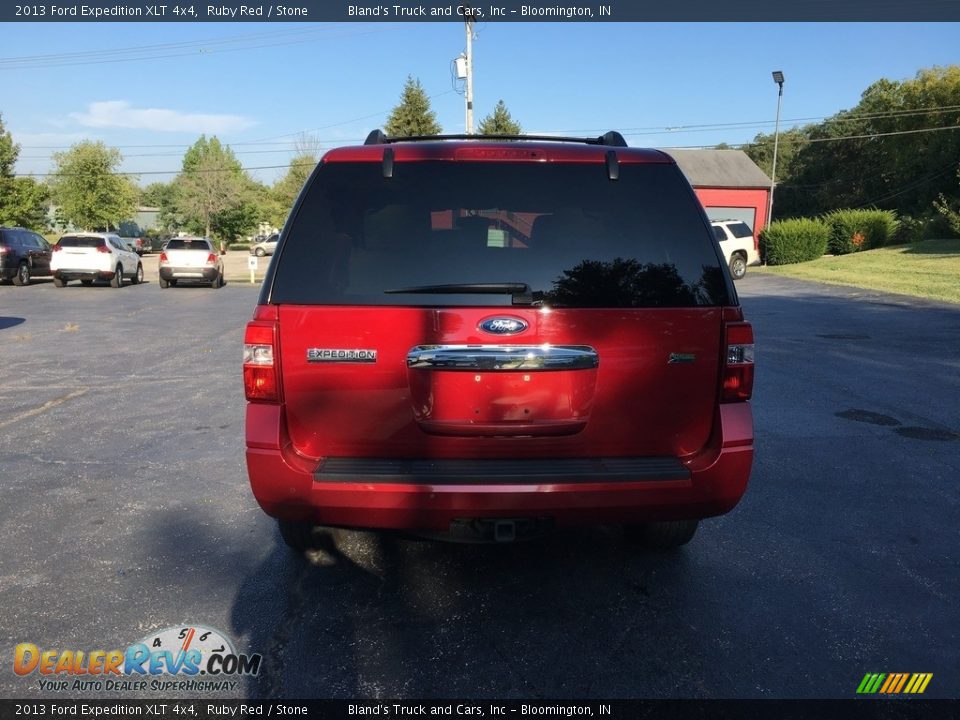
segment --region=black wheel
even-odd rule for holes
[[[211,288],[216,289],[220,288],[222,284],[222,276],[218,274],[211,282]]]
[[[325,535],[322,529],[309,523],[278,520],[278,525],[281,536],[285,543],[292,549],[298,552],[321,548],[332,541],[330,534]]]
[[[162,289],[166,289],[170,286],[170,282],[162,277],[160,277],[159,280],[159,287]]]
[[[732,256],[729,264],[731,276],[736,280],[742,279],[746,275],[747,266],[745,257],[741,253],[737,253]]]
[[[54,285],[58,288],[62,288],[66,286],[68,281],[64,279],[58,277],[54,277]]]
[[[30,269],[26,262],[22,262],[19,266],[16,274],[13,279],[13,283],[18,286],[30,285]]]
[[[176,286],[178,282],[178,280],[176,279],[170,279],[169,282],[170,286]]]
[[[94,283],[92,279],[81,279],[81,283],[85,286],[90,286]]]
[[[114,288],[119,288],[123,286],[123,269],[121,265],[117,265],[116,270],[114,275],[110,281],[110,286]]]
[[[664,550],[676,548],[688,543],[693,537],[699,525],[699,520],[679,520],[647,523],[640,525],[632,525],[624,528],[627,538],[649,548]]]
[[[265,250],[262,248],[256,248],[255,253],[256,256],[261,258],[265,256],[266,254]]]
[[[136,272],[132,280],[132,284],[136,285],[142,283],[144,278],[144,274],[142,264],[138,263]]]

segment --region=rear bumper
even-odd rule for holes
[[[64,280],[91,279],[89,280],[104,279],[111,279],[116,275],[115,271],[100,270],[94,269],[66,269],[56,269],[52,273],[55,278]]]
[[[207,282],[211,282],[216,279],[219,273],[219,269],[214,266],[190,267],[181,267],[161,266],[159,269],[159,275],[161,279],[168,281],[172,279],[178,280],[180,279]]]
[[[275,518],[337,526],[447,531],[453,520],[479,518],[550,518],[558,526],[621,523],[699,518],[723,514],[734,508],[746,490],[753,457],[752,415],[749,403],[721,405],[711,445],[695,457],[683,460],[686,478],[668,466],[660,476],[640,471],[635,477],[599,474],[595,480],[581,474],[574,482],[534,475],[527,482],[485,482],[472,478],[461,483],[433,482],[422,476],[409,483],[373,471],[368,478],[325,473],[318,464],[295,455],[285,434],[282,407],[248,403],[247,414],[247,467],[253,493],[264,511]]]

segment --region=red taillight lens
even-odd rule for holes
[[[217,261],[217,257],[215,253],[210,253],[206,261],[206,264],[211,265],[215,265]]]
[[[110,254],[110,249],[106,244],[97,246],[97,252]]]
[[[165,252],[161,252],[159,256],[159,262],[164,263],[168,262],[168,258]]]
[[[247,400],[255,402],[280,402],[279,358],[277,351],[277,326],[275,322],[256,319],[247,325],[243,349],[243,372],[245,393]],[[261,315],[258,308],[257,316]]]
[[[725,354],[723,371],[721,400],[725,402],[745,401],[751,399],[754,377],[754,340],[752,326],[746,322],[731,322],[726,324],[726,331]]]
[[[57,244],[52,247],[52,252],[57,252],[62,251],[63,248],[58,244]]]

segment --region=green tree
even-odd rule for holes
[[[507,109],[503,99],[498,101],[493,112],[485,117],[481,122],[478,128],[479,135],[520,135],[522,131],[521,125],[512,119],[510,113]]]
[[[46,217],[49,198],[47,188],[31,178],[16,178],[13,171],[21,148],[13,142],[12,135],[6,130],[0,114],[0,225],[11,225],[27,227],[36,230],[43,230],[47,225]]]
[[[19,155],[20,146],[14,143],[10,132],[6,130],[0,113],[0,178],[12,178],[14,174],[14,166]]]
[[[400,103],[392,110],[385,127],[387,135],[396,137],[403,136],[415,136],[438,135],[443,131],[437,121],[436,114],[430,108],[430,102],[418,79],[408,76],[401,97]]]
[[[32,178],[26,177],[20,177],[0,180],[0,225],[20,226],[39,231],[45,230],[48,224],[49,190],[45,185],[37,182]]]
[[[182,217],[179,215],[177,201],[178,197],[176,183],[154,182],[142,189],[140,201],[142,206],[159,208],[157,219],[159,229],[166,233],[172,234],[180,230],[184,225]]]
[[[128,219],[135,213],[139,192],[132,179],[117,172],[123,156],[117,149],[108,147],[102,142],[84,141],[76,144],[66,151],[53,154],[55,169],[50,182],[51,195],[55,203],[59,205],[62,217],[76,226],[88,230],[109,230],[117,227],[121,221]]]
[[[282,227],[296,199],[308,178],[316,166],[318,161],[317,157],[311,154],[299,154],[291,160],[287,173],[272,187],[267,199],[267,220],[275,227]]]
[[[960,193],[955,189],[949,198],[946,194],[941,193],[934,202],[934,207],[946,220],[953,232],[960,236]],[[956,176],[960,180],[960,166],[958,166]]]
[[[249,218],[253,212],[244,209],[245,205],[252,204],[254,183],[246,173],[230,148],[221,144],[217,138],[201,136],[185,153],[181,172],[174,181],[176,192],[176,207],[186,227],[192,231],[211,237],[216,237],[223,243],[229,242],[254,224],[257,220]]]
[[[942,194],[949,196],[953,190],[953,174],[956,160],[960,155],[960,133],[950,130],[960,124],[960,65],[922,69],[913,78],[903,81],[877,80],[864,91],[856,107],[841,112],[820,123],[803,129],[807,141],[797,151],[787,172],[782,175],[778,158],[777,216],[816,215],[840,208],[872,207],[897,211],[899,215],[931,217],[935,214],[933,203]]]

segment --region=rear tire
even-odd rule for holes
[[[747,269],[746,258],[740,253],[736,253],[731,258],[729,266],[731,275],[735,280],[741,279],[745,276]]]
[[[647,524],[626,526],[624,530],[626,537],[632,541],[652,549],[663,550],[675,549],[689,542],[693,537],[699,525],[699,520],[680,520],[645,523]]]
[[[123,269],[121,265],[117,265],[116,270],[113,276],[110,281],[110,286],[114,288],[119,288],[123,286],[123,274],[122,276]]]
[[[262,248],[256,248],[255,253],[255,255],[259,258],[263,258],[266,254],[265,250]]]
[[[215,289],[219,289],[222,284],[222,276],[218,274],[211,282],[211,288]]]
[[[144,274],[142,264],[138,263],[136,272],[132,280],[132,284],[136,285],[142,283],[144,278]]]
[[[90,286],[94,283],[92,279],[81,279],[81,283],[85,286]]]
[[[325,546],[329,546],[333,539],[332,535],[326,534],[317,526],[310,523],[278,520],[278,525],[281,536],[287,546],[298,552],[304,552],[309,550],[320,549]]]
[[[21,262],[18,267],[17,274],[14,276],[13,281],[14,285],[19,286],[30,285],[30,269],[26,262]]]
[[[160,277],[159,280],[159,286],[161,289],[165,289],[169,288],[170,284],[170,282],[162,277]]]
[[[64,279],[58,277],[54,277],[54,285],[58,288],[62,288],[66,286],[68,281]]]

